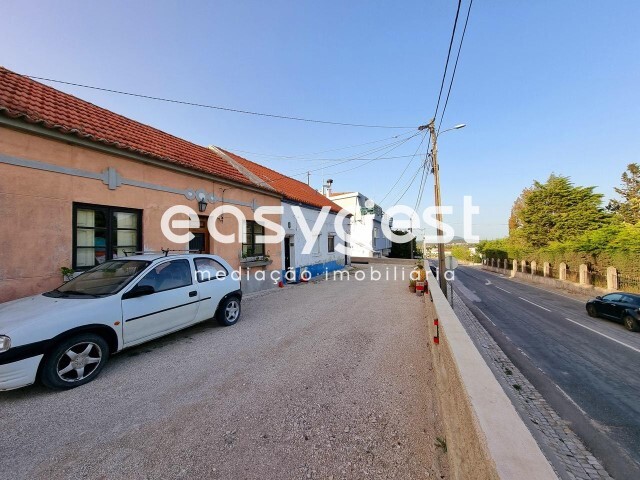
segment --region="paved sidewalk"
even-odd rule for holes
[[[525,422],[536,438],[543,451],[560,477],[569,480],[590,480],[601,479],[610,480],[611,478],[596,458],[592,456],[577,436],[548,404],[539,392],[513,364],[461,299],[459,291],[454,292],[454,310],[475,344]]]

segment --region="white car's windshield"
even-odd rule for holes
[[[122,288],[149,265],[150,262],[138,260],[113,260],[97,266],[63,285],[57,289],[49,293],[55,293],[71,295],[88,295],[92,296],[113,294]]]

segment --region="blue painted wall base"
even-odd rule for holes
[[[321,263],[299,267],[295,267],[295,280],[291,281],[291,274],[288,275],[289,279],[285,276],[286,270],[282,270],[283,283],[299,283],[300,281],[302,269],[310,272],[305,276],[310,275],[311,279],[320,275],[342,269],[346,266],[336,261],[330,261],[332,262]]]

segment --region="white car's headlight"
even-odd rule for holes
[[[10,337],[6,336],[0,335],[0,353],[5,352],[10,349],[11,345],[11,341]]]

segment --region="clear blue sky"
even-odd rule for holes
[[[3,20],[0,64],[17,72],[151,95],[279,114],[357,123],[418,126],[433,115],[457,2],[440,0],[396,2],[345,1],[87,2],[4,1],[0,7]],[[452,95],[442,129],[464,121],[468,128],[443,134],[439,144],[444,204],[460,206],[464,195],[472,195],[482,214],[475,218],[476,231],[485,239],[504,235],[512,202],[534,179],[545,180],[551,172],[570,176],[577,184],[598,186],[597,190],[610,198],[627,164],[640,161],[640,1],[544,0],[475,0]],[[236,150],[282,155],[301,155],[390,137],[405,131],[327,126],[254,117],[162,103],[64,86],[55,87],[199,144],[214,144]],[[323,176],[333,178],[335,191],[359,190],[380,202],[409,159],[379,160],[348,172],[338,173],[365,162],[357,161],[326,168],[311,175],[312,185],[319,188]],[[249,158],[288,174],[321,167],[323,162],[245,154]],[[382,205],[393,204],[420,164],[416,158],[397,188]],[[322,158],[347,158],[384,143],[322,154]],[[413,154],[419,143],[416,138],[386,156]],[[433,187],[429,177],[422,207],[432,203]],[[416,203],[417,180],[401,203]],[[461,214],[449,220],[460,223]]]

